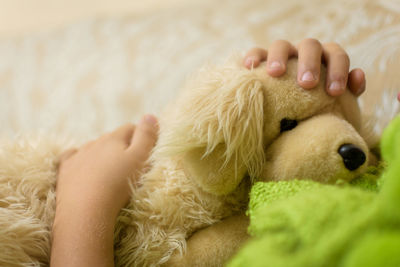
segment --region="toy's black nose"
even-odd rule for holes
[[[366,159],[365,153],[359,148],[356,146],[352,144],[345,144],[339,147],[338,153],[342,156],[344,164],[347,169],[351,171],[355,170],[362,165],[363,165]]]

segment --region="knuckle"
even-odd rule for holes
[[[266,50],[260,47],[255,47],[251,48],[247,53],[247,56],[254,55],[260,56],[265,53],[266,53]]]
[[[271,45],[269,49],[270,49],[270,56],[275,57],[286,57],[294,53],[295,48],[294,47],[289,41],[285,40],[275,40]]]
[[[131,123],[127,123],[125,124],[120,127],[120,130],[125,132],[126,131],[131,131],[134,127],[135,126]]]
[[[325,57],[327,60],[328,65],[331,65],[331,68],[347,74],[348,70],[349,72],[350,59],[347,53],[340,51],[338,51],[338,52],[327,55]]]
[[[313,38],[307,38],[303,39],[300,43],[300,45],[304,45],[317,46],[322,46],[320,42],[317,39]]]
[[[333,43],[327,43],[323,45],[324,54],[328,57],[336,56],[341,58],[347,61],[349,61],[349,58],[347,53],[346,52],[339,44],[335,43],[331,42]]]
[[[115,138],[119,138],[124,136],[134,131],[135,126],[131,123],[127,123],[121,126],[116,130],[112,133],[108,135],[108,138],[112,138],[111,139]]]
[[[347,53],[343,51],[338,51],[335,55],[336,60],[341,61],[347,64],[349,64],[350,60],[350,59]]]
[[[140,127],[140,129],[138,129],[145,138],[152,140],[156,140],[157,138],[157,134],[156,130],[152,127],[147,125]]]
[[[289,46],[291,45],[290,42],[286,41],[288,40],[279,39],[274,41],[273,41],[271,45],[272,46],[280,46],[284,45],[285,46]]]

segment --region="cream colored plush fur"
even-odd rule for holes
[[[347,170],[337,152],[339,146],[348,143],[356,145],[368,156],[368,148],[359,133],[361,123],[359,110],[355,98],[349,93],[337,98],[329,97],[324,90],[324,70],[319,86],[312,90],[304,90],[297,85],[296,78],[297,60],[289,61],[287,74],[280,78],[272,78],[267,75],[264,66],[248,71],[237,60],[219,67],[212,67],[202,70],[188,85],[186,90],[161,118],[160,137],[151,157],[152,169],[141,178],[140,185],[134,189],[131,203],[119,214],[115,235],[115,261],[117,266],[155,266],[164,264],[172,266],[200,265],[204,266],[221,265],[245,239],[246,220],[240,216],[246,208],[249,188],[254,180],[314,179],[333,183],[338,176],[348,181],[366,169],[367,162],[354,171]],[[38,266],[48,264],[51,237],[50,232],[54,214],[55,196],[54,191],[58,157],[65,147],[47,139],[35,144],[29,141],[2,145],[0,157],[0,266]],[[290,131],[280,133],[280,121],[285,118],[298,121],[298,126]]]
[[[49,260],[51,239],[51,229],[55,211],[55,188],[57,169],[57,161],[60,154],[67,147],[67,143],[58,141],[54,139],[34,138],[32,137],[9,143],[2,143],[0,151],[0,266],[46,266]]]

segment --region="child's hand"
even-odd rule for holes
[[[57,196],[57,204],[67,201],[74,195],[88,196],[92,198],[113,199],[112,203],[119,210],[128,202],[130,194],[130,189],[127,178],[133,174],[133,179],[138,179],[137,175],[141,172],[148,157],[157,139],[157,121],[153,116],[147,115],[142,120],[137,127],[132,124],[127,124],[110,133],[104,135],[94,141],[88,143],[77,150],[73,150],[66,153],[61,157],[59,168],[59,172],[56,190]]]
[[[341,95],[345,90],[347,84],[353,94],[358,96],[364,92],[366,83],[364,72],[360,69],[353,69],[349,74],[349,68],[350,62],[347,53],[338,44],[334,43],[321,44],[320,42],[314,39],[304,39],[298,44],[297,49],[288,41],[280,40],[273,42],[268,51],[261,48],[254,48],[248,51],[244,59],[244,63],[247,68],[257,67],[263,61],[267,60],[267,71],[269,75],[276,77],[280,76],[285,73],[286,69],[287,58],[299,56],[297,81],[300,86],[306,89],[312,88],[316,86],[319,80],[321,61],[325,61],[327,66],[327,74],[326,89],[328,93],[333,96]]]
[[[146,115],[137,126],[130,124],[126,125],[87,144],[77,150],[72,150],[64,154],[60,160],[58,180],[56,187],[56,211],[52,231],[53,239],[50,265],[54,267],[66,266],[70,267],[91,266],[113,266],[113,237],[115,222],[120,209],[128,202],[130,195],[129,176],[135,182],[142,170],[157,139],[158,129],[157,120],[152,116]]]

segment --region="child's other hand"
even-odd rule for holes
[[[130,189],[128,179],[133,173],[133,179],[137,179],[144,166],[157,139],[158,129],[156,118],[150,115],[146,115],[137,126],[131,124],[127,124],[110,133],[104,135],[94,141],[88,143],[77,150],[73,150],[65,153],[61,158],[60,162],[58,179],[56,188],[57,198],[57,207],[60,203],[66,205],[74,199],[79,198],[83,201],[87,199],[96,202],[98,199],[100,204],[105,204],[110,203],[111,209],[117,212],[128,202],[130,195]]]
[[[286,70],[286,65],[288,58],[298,56],[298,69],[297,80],[299,85],[305,89],[309,89],[315,87],[319,81],[321,61],[325,61],[327,66],[327,74],[326,89],[328,93],[333,96],[341,95],[345,90],[347,84],[352,93],[357,96],[364,92],[366,83],[364,72],[360,69],[354,69],[349,73],[350,59],[342,47],[335,43],[322,44],[317,40],[308,38],[301,41],[296,48],[288,41],[280,40],[273,42],[268,51],[261,48],[254,48],[248,51],[244,59],[244,63],[247,68],[257,67],[263,61],[267,60],[267,73],[274,77],[282,76]]]

